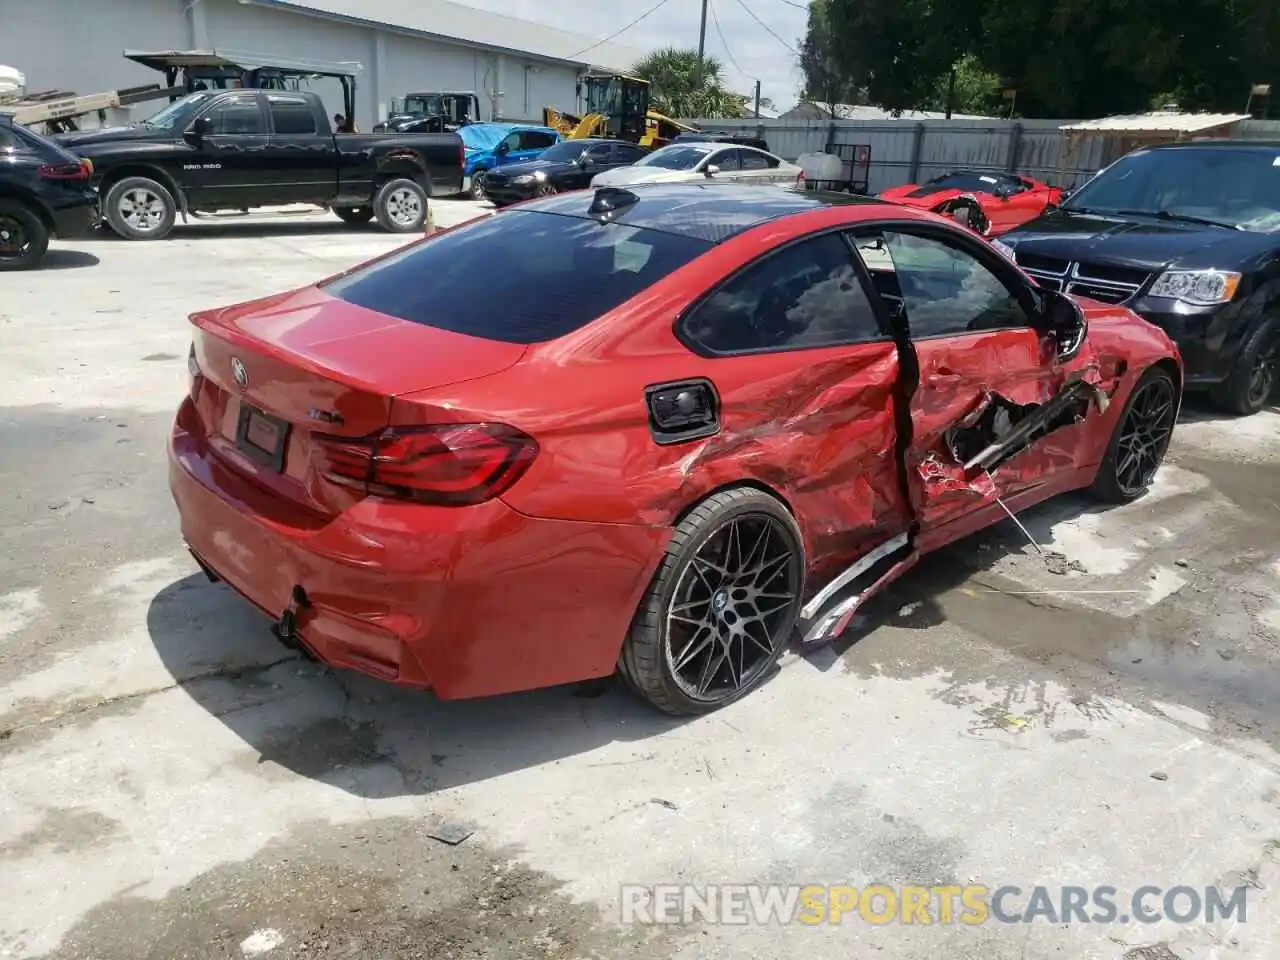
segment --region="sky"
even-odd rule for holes
[[[801,81],[796,54],[806,29],[808,0],[710,0],[705,51],[721,61],[726,84],[742,94],[753,95],[755,81],[760,79],[762,96],[771,99],[780,111],[795,105]],[[463,4],[559,28],[598,39],[605,38],[660,1],[636,0],[627,4],[602,3],[597,0],[455,0]],[[661,7],[630,29],[611,40],[644,53],[663,46],[697,48],[701,5],[699,0],[666,0]]]

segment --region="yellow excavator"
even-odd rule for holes
[[[696,132],[698,128],[672,119],[650,109],[650,84],[647,80],[616,74],[604,75],[589,75],[583,78],[579,91],[582,95],[586,111],[581,117],[550,107],[543,107],[544,125],[558,130],[565,139],[580,139],[600,137],[624,140],[652,148],[663,146],[682,132]]]

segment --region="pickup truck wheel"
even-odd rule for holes
[[[393,180],[385,184],[378,190],[374,203],[374,212],[380,226],[388,232],[422,232],[426,219],[428,198],[424,189],[416,182],[407,178]]]
[[[49,244],[49,232],[39,217],[23,203],[7,200],[0,200],[0,271],[28,269],[34,267],[46,252]]]
[[[472,176],[470,190],[470,195],[473,200],[480,201],[485,200],[484,181],[485,175],[483,171],[478,171]]]
[[[155,180],[142,177],[128,177],[112,185],[107,192],[104,204],[105,217],[113,230],[123,238],[131,240],[156,240],[165,238],[174,226],[176,215],[176,203],[170,191]]]
[[[369,207],[337,207],[333,209],[337,216],[349,226],[357,227],[367,225],[374,217],[374,211]]]

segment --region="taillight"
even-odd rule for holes
[[[91,168],[86,160],[75,163],[44,164],[38,168],[38,175],[44,179],[65,180],[76,180],[89,179],[91,175]]]
[[[441,506],[461,506],[477,504],[495,498],[517,481],[527,470],[539,451],[535,440],[505,424],[479,423],[389,428],[371,437],[348,439],[329,436],[319,437],[325,460],[324,474],[332,481],[359,488],[370,495],[409,500]]]

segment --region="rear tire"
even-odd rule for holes
[[[374,210],[369,207],[363,206],[359,207],[334,207],[334,212],[343,222],[352,227],[362,227],[370,223],[374,218]]]
[[[618,663],[618,672],[626,684],[657,708],[672,715],[696,715],[710,712],[744,697],[766,680],[791,636],[800,610],[805,567],[803,540],[793,517],[777,499],[756,489],[741,487],[715,493],[697,505],[676,527],[669,546],[634,617]]]
[[[383,184],[375,196],[373,211],[381,228],[389,232],[400,233],[423,232],[427,215],[428,196],[421,185],[409,178],[399,178]]]
[[[50,238],[49,231],[38,215],[23,203],[14,200],[0,199],[0,271],[30,269],[36,266],[48,250]]]
[[[1264,408],[1276,386],[1277,354],[1278,346],[1273,336],[1274,328],[1273,323],[1264,323],[1250,335],[1243,345],[1228,378],[1212,390],[1213,402],[1228,412],[1243,416],[1253,415]]]
[[[127,177],[112,185],[107,191],[103,205],[104,216],[114,232],[125,239],[137,241],[163,240],[172,231],[176,218],[177,206],[171,191],[155,180],[143,177]]]
[[[1171,438],[1178,405],[1177,387],[1169,372],[1159,366],[1147,369],[1137,381],[1118,419],[1090,492],[1102,502],[1121,504],[1135,501],[1146,493],[1165,457]]]

